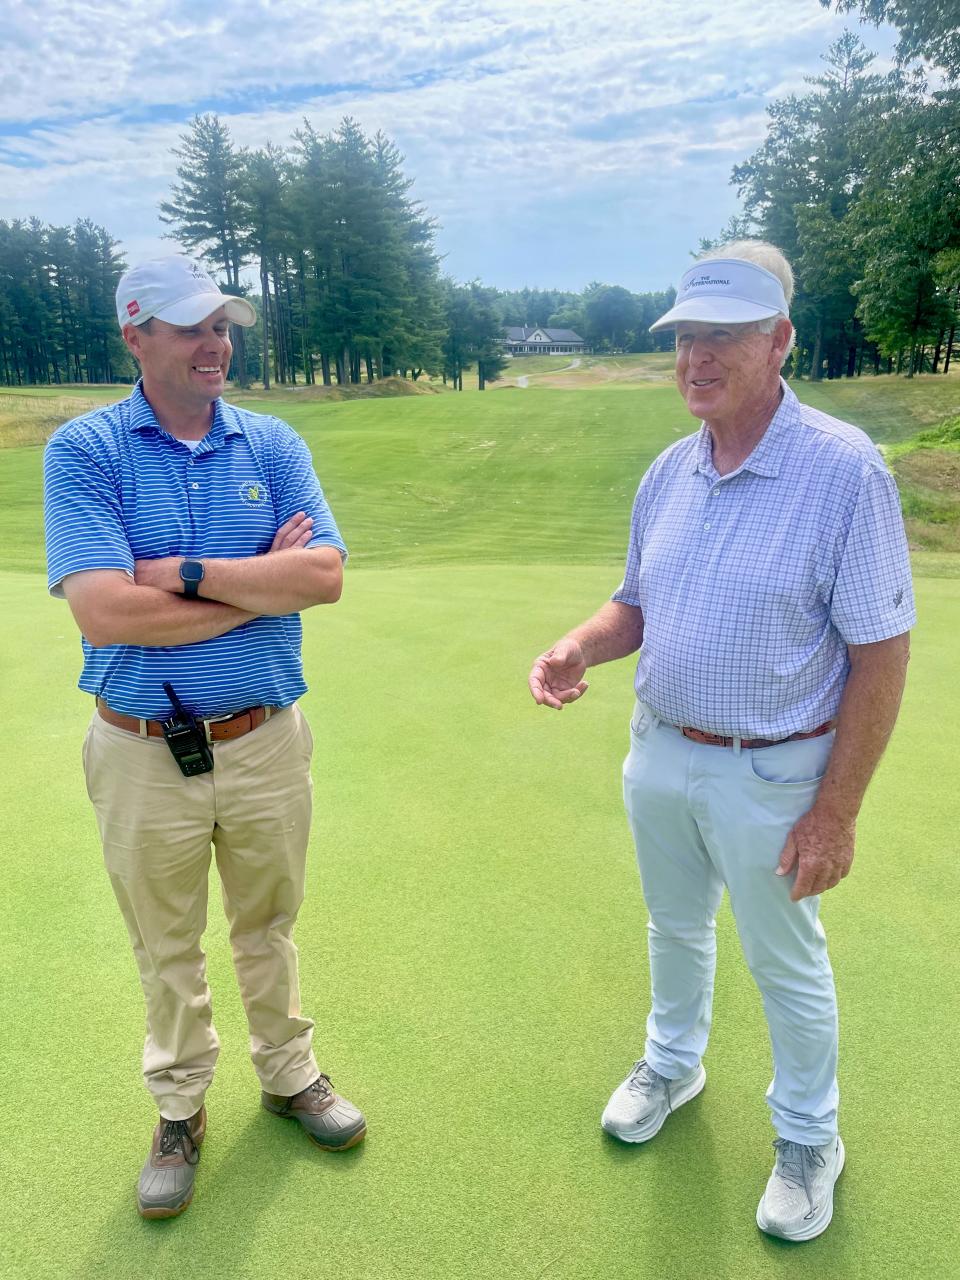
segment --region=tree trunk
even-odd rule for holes
[[[368,383],[372,383],[375,381],[373,361],[371,356],[368,353],[364,358]]]
[[[330,361],[329,354],[325,352],[321,354],[321,368],[323,385],[328,386],[332,385],[330,370]]]
[[[288,368],[291,385],[297,386],[297,366],[295,358],[292,292],[290,281],[290,274],[285,265],[284,274],[284,287],[283,291],[285,316],[285,324],[287,336],[287,348]]]
[[[280,288],[280,271],[275,269],[274,274],[273,316],[274,323],[275,380],[283,384],[287,382],[286,371],[286,338],[284,329]]]
[[[936,374],[938,370],[945,332],[942,328],[938,333],[938,337],[934,352],[932,363],[932,373]]]
[[[947,340],[943,374],[948,374],[952,354],[955,332],[955,326],[951,326]]]
[[[269,271],[265,258],[261,256],[260,272],[262,323],[263,329],[262,346],[262,377],[264,390],[270,390],[270,331],[269,314],[270,306],[269,283]]]
[[[822,343],[822,320],[818,315],[816,326],[813,349],[811,356],[810,381],[817,381],[822,380],[822,359],[821,355]]]
[[[301,328],[301,337],[300,341],[302,366],[306,385],[315,385],[315,374],[313,366],[313,359],[307,332],[305,328]]]

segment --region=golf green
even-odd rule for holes
[[[350,571],[341,604],[305,614],[306,710],[315,731],[317,803],[306,901],[298,931],[304,1004],[316,1019],[319,1061],[369,1116],[368,1141],[342,1156],[317,1152],[299,1131],[261,1111],[218,898],[213,893],[206,947],[222,1049],[194,1203],[182,1218],[154,1224],[136,1216],[133,1189],[154,1118],[138,1073],[143,1014],[133,959],[102,865],[78,756],[91,702],[74,689],[80,646],[65,604],[47,599],[39,573],[0,571],[0,661],[5,674],[3,772],[7,800],[0,856],[6,907],[0,941],[4,1089],[0,1092],[1,1274],[16,1278],[311,1277],[347,1280],[663,1280],[803,1277],[854,1280],[957,1275],[960,1166],[954,1121],[960,1014],[957,990],[956,726],[960,719],[960,581],[919,579],[920,616],[902,719],[864,807],[854,873],[824,899],[823,912],[840,990],[842,1127],[849,1155],[829,1233],[798,1247],[762,1237],[752,1219],[773,1155],[763,1094],[772,1068],[761,1011],[725,907],[720,922],[720,964],[707,1087],[648,1147],[623,1148],[599,1132],[600,1109],[640,1051],[648,993],[643,906],[618,792],[632,684],[629,661],[596,670],[586,699],[559,715],[534,707],[524,685],[531,657],[605,598],[619,574],[611,564],[455,565]]]

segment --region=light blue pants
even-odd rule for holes
[[[781,878],[774,873],[791,826],[812,806],[833,745],[834,733],[756,750],[695,744],[638,702],[631,724],[631,749],[624,766],[624,798],[633,833],[648,912],[652,1007],[647,1023],[645,1057],[655,1071],[668,1078],[679,1078],[695,1068],[706,1048],[710,1026],[716,956],[715,917],[726,886],[745,959],[761,993],[773,1051],[774,1075],[766,1096],[778,1136],[812,1146],[828,1142],[837,1132],[838,1088],[836,1078],[838,1036],[836,996],[823,928],[818,919],[819,897],[790,902],[793,874]]]

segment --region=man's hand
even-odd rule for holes
[[[566,637],[536,660],[531,670],[528,681],[531,694],[538,705],[544,705],[560,710],[566,704],[577,700],[588,689],[588,684],[582,679],[587,667],[580,644]]]
[[[154,587],[179,595],[183,595],[183,585],[179,571],[184,556],[174,556],[135,561],[134,580],[137,585]],[[268,554],[288,549],[305,547],[313,535],[313,519],[301,510],[284,523],[276,532]]]
[[[269,552],[273,552],[298,547],[305,547],[313,535],[313,518],[300,511],[293,516],[278,529]]]
[[[790,897],[793,902],[819,894],[835,886],[849,873],[854,854],[856,820],[843,820],[825,811],[817,809],[816,805],[793,826],[782,852],[776,874],[787,875],[796,867],[797,875]]]

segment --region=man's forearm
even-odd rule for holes
[[[197,643],[223,634],[251,620],[257,615],[217,602],[189,601],[157,588],[136,585],[128,580],[127,585],[110,591],[109,598],[94,602],[88,598],[83,605],[77,606],[68,591],[68,597],[82,632],[89,642],[96,647],[121,644],[148,647],[164,647]]]
[[[299,611],[320,603],[333,603],[339,598],[342,585],[342,564],[339,551],[331,546],[310,549],[292,548],[246,558],[224,559],[201,557],[204,567],[204,576],[199,588],[199,598],[204,601],[216,601],[256,615],[281,615]],[[159,560],[138,561],[136,565],[136,581],[176,594],[182,593],[183,586],[179,572],[182,557],[167,557]]]
[[[339,550],[327,548],[280,550],[265,556],[231,560],[204,560],[205,576],[200,588],[201,596],[262,614],[279,615],[299,611],[321,603],[332,603],[339,599],[342,585],[342,563]]]
[[[584,623],[570,632],[565,638],[573,641],[579,645],[587,666],[591,667],[627,656],[639,649],[643,638],[643,615],[639,608],[610,600],[594,615]]]
[[[851,669],[838,712],[836,738],[826,774],[819,788],[815,808],[828,812],[841,822],[852,823],[857,817],[868,785],[891,735],[900,706],[909,658],[909,633],[873,645],[851,646]]]

